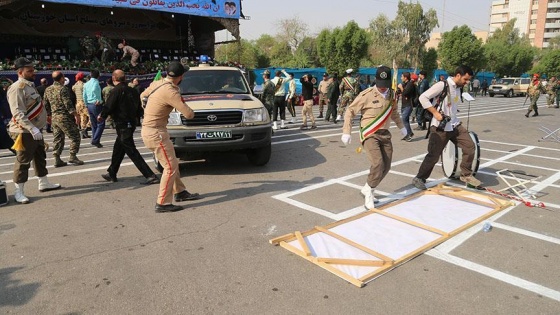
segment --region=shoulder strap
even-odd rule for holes
[[[275,93],[279,91],[277,90],[279,90],[283,83],[283,78],[280,77],[277,82],[275,88]]]
[[[444,83],[444,87],[442,91],[438,96],[436,99],[436,102],[434,106],[437,110],[441,104],[446,97],[448,96],[449,92],[449,88],[448,84],[446,80],[444,80],[443,83]]]

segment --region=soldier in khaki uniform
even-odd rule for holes
[[[371,163],[370,172],[366,183],[361,191],[365,198],[364,208],[369,209],[374,208],[374,203],[377,201],[374,196],[374,190],[390,170],[392,159],[393,148],[391,140],[391,134],[389,131],[390,122],[389,118],[394,121],[401,130],[402,136],[407,135],[407,131],[400,117],[396,100],[394,96],[394,92],[391,88],[391,71],[389,67],[381,66],[377,68],[376,79],[376,85],[367,89],[360,93],[348,107],[345,113],[343,129],[342,142],[346,145],[351,142],[351,138],[352,120],[357,114],[361,114],[360,129],[360,140],[365,149]]]
[[[329,78],[328,74],[324,72],[323,76],[323,80],[319,83],[318,89],[319,97],[319,116],[316,118],[323,118],[323,114],[324,106],[328,106],[328,99],[327,94],[329,87],[332,82]]]
[[[89,115],[83,98],[84,72],[78,72],[75,76],[76,83],[72,87],[73,91],[76,96],[76,110],[80,117],[80,126],[82,139],[90,138],[87,132],[87,130],[89,123]]]
[[[81,141],[79,132],[80,116],[73,105],[68,88],[64,86],[65,76],[59,71],[52,72],[53,81],[53,85],[49,86],[45,91],[45,96],[44,103],[48,114],[52,116],[53,142],[53,156],[55,160],[54,167],[62,167],[68,164],[61,160],[60,156],[64,147],[65,135],[70,139],[70,145],[69,149],[70,155],[68,162],[73,164],[80,165],[84,164],[83,160],[78,159],[77,154],[79,151]]]
[[[153,151],[155,155],[164,169],[160,182],[160,187],[155,208],[156,212],[166,212],[183,210],[182,206],[172,204],[173,198],[176,202],[196,199],[200,196],[196,193],[192,194],[187,191],[180,177],[179,165],[170,136],[167,130],[167,124],[169,115],[173,109],[177,109],[186,119],[192,119],[194,116],[194,111],[187,105],[182,100],[178,84],[181,82],[183,73],[186,71],[181,63],[174,61],[169,64],[167,70],[167,75],[165,79],[153,82],[141,95],[141,99],[148,98],[144,111],[144,117],[141,134],[146,147]]]
[[[134,48],[128,45],[119,42],[118,47],[120,49],[122,49],[123,53],[122,59],[129,55],[131,56],[131,65],[135,68],[138,64],[138,60],[140,56],[139,51]]]
[[[19,79],[8,88],[7,95],[8,101],[12,115],[9,127],[9,131],[12,138],[21,144],[21,148],[16,148],[16,159],[14,165],[13,181],[15,185],[15,198],[18,203],[30,203],[29,199],[24,195],[24,185],[28,179],[28,171],[33,160],[35,174],[39,179],[39,184],[38,189],[42,192],[61,188],[60,184],[50,184],[47,178],[46,158],[45,145],[41,131],[41,128],[45,127],[47,120],[47,113],[43,105],[42,100],[34,85],[35,73],[34,67],[32,62],[26,58],[22,57],[15,60],[15,67],[17,71]]]

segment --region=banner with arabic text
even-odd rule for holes
[[[224,1],[226,0],[44,0],[45,2],[62,3],[93,6],[130,9],[142,9],[168,12],[178,14],[184,14],[211,17],[232,18],[239,19],[240,15],[240,0]]]

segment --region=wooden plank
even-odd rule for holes
[[[280,242],[285,241],[291,240],[295,238],[295,236],[293,233],[289,233],[269,240],[269,243],[274,245],[278,245]]]
[[[393,264],[393,259],[389,257],[375,251],[369,248],[348,239],[342,236],[322,227],[316,225],[315,229],[341,241],[349,245],[359,249],[382,260],[387,263]]]
[[[436,234],[447,236],[449,234],[446,232],[438,229],[406,218],[390,213],[386,211],[381,211],[373,209],[371,209],[371,211],[390,218],[410,225],[423,229]]]
[[[477,199],[470,198],[465,196],[453,193],[449,193],[441,192],[440,195],[451,198],[468,202],[476,204],[490,208],[494,208],[496,206],[495,205],[490,203],[481,201]]]
[[[362,266],[379,267],[385,265],[385,262],[380,260],[379,261],[373,260],[365,260],[351,259],[331,258],[323,257],[320,257],[316,258],[317,263],[318,262],[322,262],[330,264],[349,265]]]
[[[295,234],[295,235],[302,249],[306,256],[311,256],[311,252],[305,240],[300,231],[296,231]]]

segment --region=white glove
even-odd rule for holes
[[[409,135],[408,134],[408,132],[406,128],[404,126],[400,131],[403,136]]]
[[[41,132],[38,128],[34,127],[30,131],[32,135],[34,140],[42,140],[43,138],[43,136]]]
[[[349,134],[343,134],[341,138],[341,141],[346,145],[350,144],[351,142],[351,135]]]

